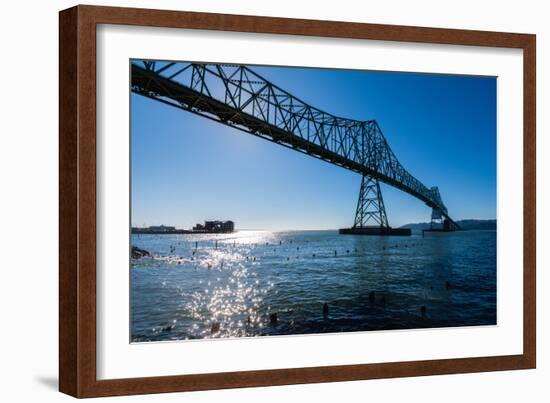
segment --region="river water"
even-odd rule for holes
[[[223,337],[302,334],[336,332],[486,325],[496,325],[496,231],[473,231],[393,237],[339,235],[336,231],[300,231],[286,232],[240,231],[232,234],[148,235],[132,235],[132,244],[151,252],[154,257],[132,260],[130,270],[131,292],[131,340],[135,342]]]

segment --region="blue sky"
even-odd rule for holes
[[[278,230],[301,229],[333,229],[352,226],[361,178],[355,173],[193,114],[132,94],[131,98],[132,226],[163,224],[186,228],[208,219],[232,219],[238,228]],[[437,185],[450,214],[455,220],[472,218],[487,219],[496,217],[496,77],[485,77],[253,66],[253,70],[311,105],[336,115],[359,120],[376,119],[396,156],[409,172],[429,187]],[[415,198],[382,183],[382,189],[390,226],[397,227],[407,223],[429,221],[431,209]]]

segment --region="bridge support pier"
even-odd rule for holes
[[[454,224],[443,216],[441,210],[436,209],[432,209],[432,212],[430,224],[430,228],[422,230],[423,236],[425,232],[452,232],[457,229],[456,224]]]
[[[339,229],[339,234],[358,235],[377,235],[390,236],[395,235],[404,236],[411,235],[410,229],[399,228],[395,229],[390,227],[388,221],[379,182],[377,179],[363,174],[356,210],[354,224],[352,228]]]

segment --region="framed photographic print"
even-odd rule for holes
[[[535,35],[91,6],[79,6],[60,12],[60,391],[78,397],[88,397],[535,368],[536,359],[535,318]]]

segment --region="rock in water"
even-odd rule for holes
[[[368,299],[369,297],[369,302],[374,303],[375,301],[375,292],[373,291],[372,290],[369,294]]]
[[[329,308],[328,303],[325,302],[323,306],[323,316],[326,318],[327,317],[329,312]]]
[[[131,258],[134,259],[138,259],[144,257],[149,257],[151,256],[150,252],[147,251],[143,249],[141,249],[135,246],[132,246],[131,253]]]

